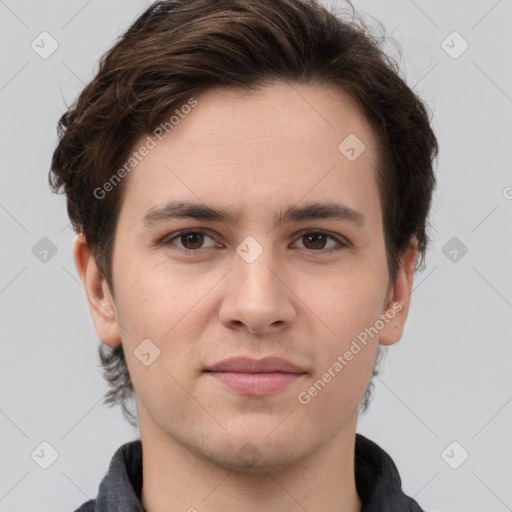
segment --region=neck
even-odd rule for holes
[[[263,473],[232,471],[214,463],[180,444],[152,423],[139,418],[143,451],[143,485],[141,503],[147,512],[159,512],[163,510],[181,510],[191,512],[227,512],[241,510],[248,512],[300,512],[316,510],[354,512],[360,512],[362,504],[356,490],[354,470],[355,421],[318,450],[291,466],[275,472],[271,471]]]

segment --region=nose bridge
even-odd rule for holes
[[[290,301],[290,292],[285,284],[285,279],[279,276],[280,264],[276,261],[272,249],[265,249],[253,240],[247,239],[238,246],[234,261],[234,269],[230,273],[228,291],[221,309],[221,319],[224,323],[243,324],[252,332],[263,330],[292,321],[294,314],[294,308]]]
[[[265,249],[252,260],[247,260],[243,256],[239,257],[235,264],[235,277],[238,284],[236,291],[237,295],[244,296],[244,295],[253,300],[265,299],[267,302],[275,300],[278,293],[279,281],[271,269],[277,266],[271,249]]]

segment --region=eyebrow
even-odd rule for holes
[[[162,222],[180,218],[190,218],[208,221],[218,221],[229,224],[238,224],[243,217],[244,209],[233,211],[220,207],[215,207],[199,202],[171,201],[162,206],[152,208],[139,220],[144,227],[149,227]],[[365,228],[367,224],[365,216],[361,212],[344,205],[331,202],[312,202],[302,206],[290,205],[286,209],[275,212],[273,218],[275,227],[285,223],[316,219],[334,219],[348,222],[359,228]]]

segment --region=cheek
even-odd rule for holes
[[[324,373],[320,373],[311,380],[311,385],[305,390],[305,394],[301,395],[302,401],[309,400],[308,404],[303,407],[308,407],[308,413],[314,417],[332,418],[337,416],[338,422],[334,421],[333,424],[339,423],[343,424],[347,418],[357,415],[358,406],[368,386],[372,373],[377,350],[376,344],[362,347],[358,353],[353,355],[349,362],[341,353],[341,360],[334,358],[330,365],[324,369]]]
[[[365,344],[347,333],[342,333],[336,337],[324,338],[325,345],[318,350],[319,360],[315,372],[304,384],[295,398],[297,402],[297,407],[304,415],[304,424],[310,423],[312,427],[318,430],[318,419],[323,418],[325,430],[334,433],[344,426],[352,418],[356,418],[358,414],[358,408],[370,381],[378,348],[377,341],[371,341]],[[349,326],[353,332],[357,332],[356,319],[352,317],[353,325]]]
[[[380,302],[372,294],[347,297],[337,296],[338,301],[334,311],[330,311],[330,316],[324,313],[325,318],[334,334],[327,332],[318,338],[319,343],[316,347],[318,363],[315,370],[301,390],[303,392],[302,397],[297,397],[299,402],[305,406],[313,417],[326,417],[338,416],[340,423],[352,414],[356,414],[357,408],[368,386],[372,373],[378,348],[378,336],[374,336],[370,329],[378,318],[380,313]]]
[[[169,278],[170,273],[159,273],[156,269],[148,270],[141,266],[135,270],[135,266],[126,273],[126,278],[119,288],[118,309],[119,321],[127,329],[121,331],[127,367],[139,400],[151,414],[161,418],[161,422],[176,421],[177,410],[182,418],[192,415],[190,397],[185,390],[190,388],[193,378],[189,366],[182,362],[194,360],[193,352],[195,345],[193,341],[199,339],[199,327],[194,305],[197,301],[198,291],[173,278]],[[163,404],[180,404],[179,409],[169,410]]]
[[[128,260],[119,258],[119,278],[118,292],[116,303],[119,318],[125,322],[139,335],[158,338],[169,336],[173,329],[179,328],[180,323],[195,306],[198,300],[207,290],[212,279],[202,279],[198,276],[188,277],[175,268],[171,268],[166,262],[152,264],[148,255],[141,255],[139,259]]]
[[[350,273],[341,271],[327,280],[327,285],[308,295],[305,301],[312,311],[317,314],[328,350],[331,356],[349,348],[350,342],[366,329],[374,325],[382,311],[387,282],[379,268],[374,269],[369,266],[360,265],[360,270],[354,267]],[[313,288],[310,282],[309,289]]]
[[[321,334],[318,338],[319,342],[316,347],[318,362],[317,370],[310,380],[314,386],[308,394],[314,396],[323,396],[320,400],[312,398],[317,403],[316,407],[327,410],[331,407],[355,407],[367,388],[372,372],[378,347],[378,337],[374,328],[381,312],[386,283],[378,273],[362,272],[346,278],[333,279],[326,293],[322,294],[316,293],[311,296],[311,309],[319,312]]]

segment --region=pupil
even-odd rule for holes
[[[322,240],[321,239],[325,236],[321,234],[308,234],[310,235],[306,235],[309,244],[309,240],[313,240],[312,244],[315,245],[318,243],[318,239]],[[322,242],[319,243],[323,246]],[[319,248],[317,247],[316,247],[314,248]],[[316,239],[316,243],[315,241]]]
[[[190,234],[183,235],[182,239],[182,243],[184,238],[186,241],[184,244],[187,248],[199,248],[202,244],[202,234],[198,233],[188,233]],[[194,247],[187,247],[189,245],[188,242],[190,241]],[[199,238],[199,241],[196,240],[195,244],[194,242],[194,238]]]

